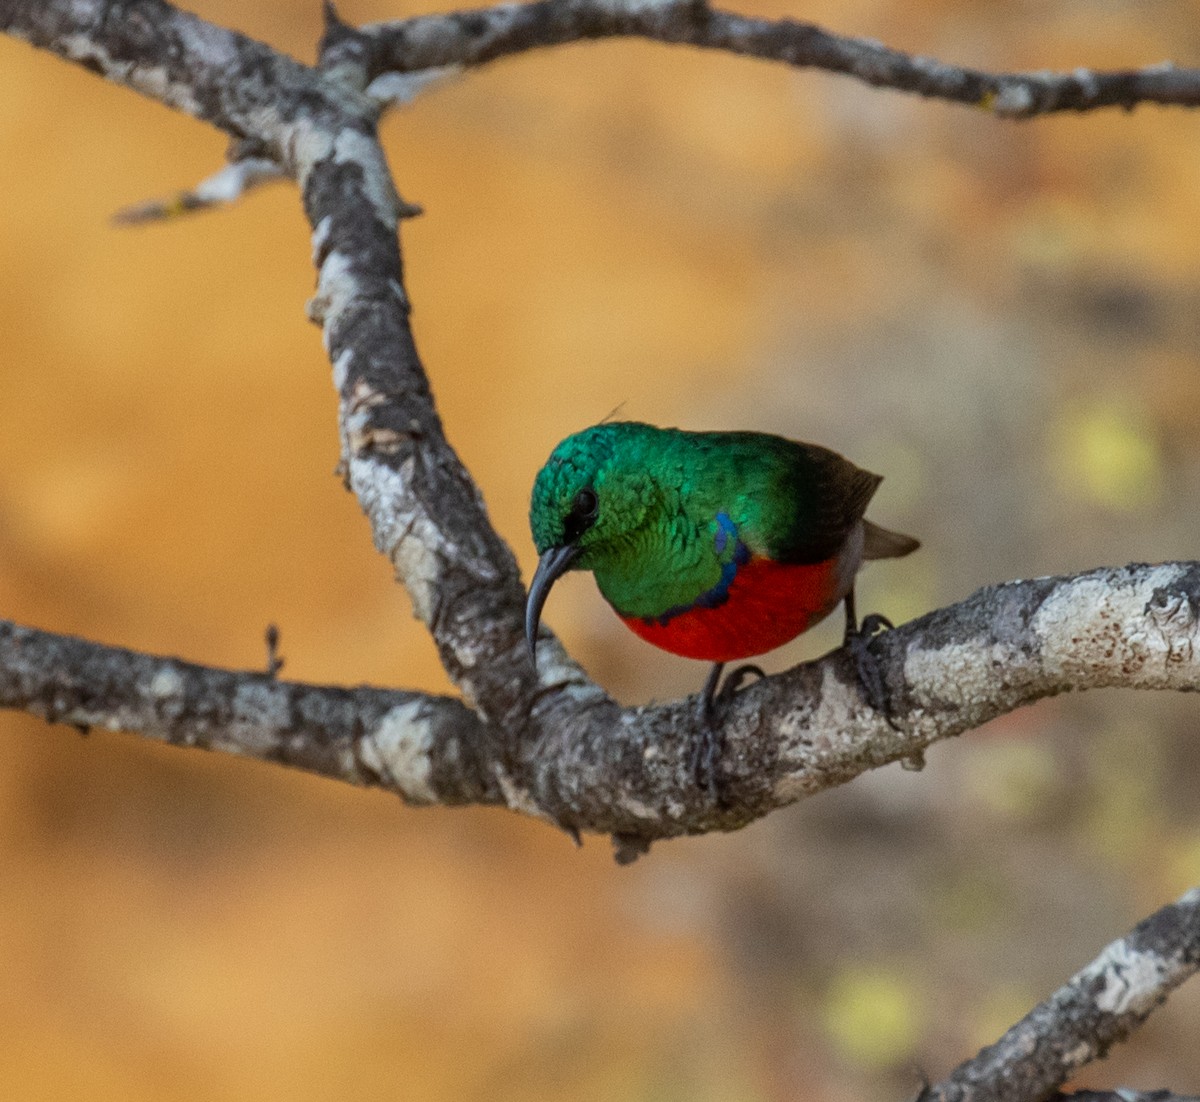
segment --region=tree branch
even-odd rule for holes
[[[73,725],[86,733],[92,727],[128,731],[178,746],[220,751],[280,763],[349,783],[384,788],[412,803],[500,803],[503,796],[484,764],[491,739],[476,715],[455,699],[416,693],[302,684],[278,680],[269,674],[215,669],[167,657],[156,657],[0,621],[0,707],[22,710],[51,722]]]
[[[1139,923],[1129,934],[1108,946],[1101,955],[1007,1032],[1000,1040],[957,1068],[948,1078],[922,1092],[917,1102],[1006,1102],[1012,1098],[1034,1100],[1046,1097],[1088,1062],[1104,1056],[1112,1045],[1126,1039],[1172,991],[1200,967],[1200,889],[1194,889]],[[1089,1094],[1068,1096],[1078,1100]]]
[[[1047,694],[1105,684],[1196,689],[1197,566],[1132,567],[998,587],[885,635],[873,645],[884,665],[900,732],[863,706],[846,658],[837,654],[742,693],[725,721],[725,753],[718,766],[729,803],[718,806],[695,786],[689,766],[695,718],[687,704],[624,712],[581,673],[551,638],[540,643],[540,676],[535,675],[522,646],[523,591],[513,555],[491,527],[476,486],[445,439],[412,337],[397,236],[401,204],[376,138],[374,103],[346,86],[246,38],[176,11],[161,0],[54,0],[35,6],[0,0],[0,26],[240,134],[247,143],[276,151],[301,186],[320,276],[311,314],[322,322],[339,396],[344,470],[372,525],[377,546],[390,558],[438,645],[443,662],[502,749],[490,764],[509,804],[572,828],[611,832],[629,842],[739,826],[775,808],[889,761],[917,756],[927,745]],[[434,797],[447,803],[472,798],[450,780]]]
[[[233,161],[192,188],[165,199],[152,199],[120,210],[113,217],[114,223],[121,225],[134,225],[177,218],[184,215],[233,203],[249,191],[283,178],[284,174],[275,161],[259,157],[247,157]]]
[[[220,127],[281,164],[299,182],[310,223],[319,284],[310,315],[322,325],[339,395],[343,469],[372,525],[376,546],[390,559],[412,598],[415,611],[432,632],[446,669],[484,719],[499,719],[511,742],[519,736],[537,682],[522,645],[523,589],[513,554],[492,528],[477,488],[445,437],[412,336],[397,234],[398,220],[411,209],[398,198],[376,132],[377,104],[350,84],[292,60],[253,40],[178,11],[162,0],[50,0],[35,6],[0,0],[0,28]]]
[[[1004,117],[1022,118],[1062,111],[1085,111],[1114,106],[1129,108],[1144,102],[1190,106],[1200,105],[1200,70],[1177,68],[1168,62],[1135,70],[1098,72],[1080,68],[1068,73],[989,73],[891,49],[871,40],[834,34],[806,21],[756,19],[712,8],[700,0],[539,0],[529,3],[435,14],[362,27],[368,41],[354,47],[368,77],[445,65],[479,65],[526,50],[600,38],[631,37],[711,49],[848,75],[870,85],[979,107]],[[338,48],[347,50],[348,35],[343,34]]]
[[[1119,1088],[1112,1091],[1083,1090],[1070,1093],[1057,1093],[1048,1097],[1047,1102],[1196,1102],[1197,1096],[1176,1094],[1168,1090],[1158,1090],[1142,1091],[1125,1088]]]
[[[284,139],[292,135],[287,124],[304,117],[328,118],[339,110],[371,112],[367,101],[346,85],[322,79],[314,70],[262,43],[179,10],[162,0],[0,0],[0,30],[83,66],[90,71],[211,124],[240,139],[252,139],[264,146],[263,152],[288,167],[293,162]]]
[[[417,802],[503,804],[572,830],[614,834],[630,856],[660,838],[737,828],[771,811],[893,761],[917,759],[934,742],[971,729],[1020,706],[1067,690],[1117,686],[1147,689],[1200,690],[1200,562],[1106,569],[995,586],[886,633],[872,642],[892,704],[893,727],[864,702],[850,657],[843,650],[756,684],[736,697],[724,719],[718,773],[725,802],[716,801],[695,780],[691,765],[696,729],[693,701],[622,710],[567,668],[537,697],[515,748],[502,727],[486,725],[458,702],[417,694],[307,686],[275,681],[267,675],[218,671],[6,625],[0,631],[0,704],[66,723],[129,729],[172,742],[278,760],[342,780],[381,785]],[[550,725],[538,710],[566,711],[562,698],[577,703],[568,721]]]
[[[446,439],[412,335],[397,234],[398,219],[403,212],[373,130],[350,128],[329,133],[330,143],[298,166],[304,206],[313,229],[313,255],[320,275],[309,315],[322,326],[340,400],[339,417],[345,478],[371,521],[376,547],[388,557],[410,594],[415,612],[432,633],[444,665],[471,705],[487,720],[496,720],[514,741],[524,727],[537,677],[524,651],[522,632],[524,592],[514,555],[492,527],[478,489]]]

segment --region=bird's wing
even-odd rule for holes
[[[772,557],[788,563],[812,563],[825,561],[838,553],[864,514],[868,503],[882,480],[880,476],[858,467],[837,453],[816,445],[797,443],[790,449],[786,468],[791,514],[780,528],[780,534]]]

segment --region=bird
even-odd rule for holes
[[[710,722],[718,700],[717,687],[725,664],[767,653],[805,632],[842,605],[845,611],[844,645],[850,648],[869,700],[884,712],[881,681],[865,653],[864,639],[891,623],[879,615],[856,621],[854,580],[864,561],[903,557],[918,549],[920,541],[865,520],[866,507],[883,479],[827,448],[761,432],[737,431],[694,432],[631,421],[607,421],[566,437],[555,448],[533,481],[529,523],[539,558],[525,606],[526,637],[534,663],[541,613],[553,585],[567,570],[590,570],[602,595],[629,630],[669,653],[713,664],[699,699],[701,717]],[[710,739],[697,749],[696,771],[710,779],[715,746]],[[733,694],[747,675],[763,671],[747,665],[729,675],[719,697]]]

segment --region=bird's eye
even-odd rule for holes
[[[585,488],[576,493],[572,506],[572,512],[582,520],[591,520],[596,517],[598,510],[598,498],[593,489]]]

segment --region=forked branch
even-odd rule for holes
[[[297,180],[311,227],[319,282],[309,315],[322,325],[339,399],[343,469],[371,524],[376,544],[393,564],[465,702],[419,694],[290,684],[266,675],[212,670],[0,623],[0,704],[84,728],[97,725],[283,762],[350,782],[383,786],[415,803],[501,804],[578,831],[612,833],[626,859],[660,838],[738,827],[774,809],[894,760],[918,760],[927,746],[1044,696],[1092,687],[1200,690],[1200,562],[1129,567],[998,585],[883,635],[871,643],[886,681],[895,728],[864,704],[848,657],[840,652],[757,684],[738,696],[723,718],[719,802],[694,782],[691,764],[696,712],[690,703],[623,710],[587,678],[551,637],[542,641],[536,674],[521,641],[523,590],[514,557],[490,524],[477,487],[445,437],[412,335],[396,226],[410,208],[398,197],[375,130],[388,74],[477,64],[535,47],[621,34],[714,48],[852,75],[871,84],[967,103],[1013,117],[1145,102],[1193,105],[1200,101],[1200,73],[1164,65],[1118,73],[990,74],[945,65],[791,21],[753,20],[697,3],[554,0],[415,19],[356,31],[330,15],[319,65],[313,67],[156,0],[0,0],[0,28],[225,130],[266,176],[278,171]],[[1196,897],[1190,895],[1146,922],[997,1044],[928,1094],[944,1099],[1014,1098],[1001,1081],[1029,1052],[1052,1051],[1053,1059],[1029,1066],[1020,1097],[1041,1098],[1139,1022],[1170,987],[1196,968]]]

